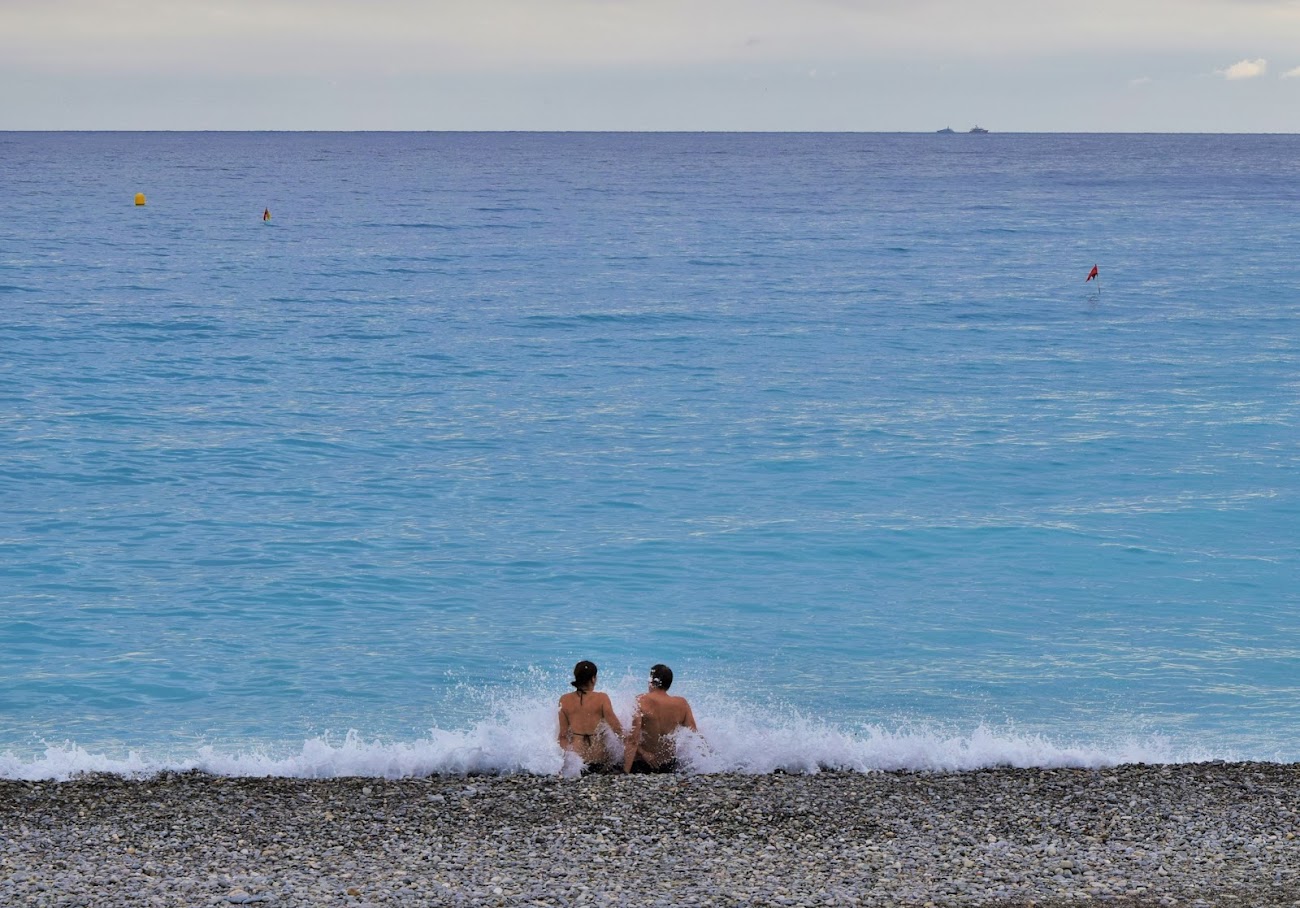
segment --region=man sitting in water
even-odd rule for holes
[[[667,694],[674,678],[671,669],[661,663],[651,667],[648,693],[638,696],[631,729],[626,742],[624,768],[626,773],[656,773],[673,772],[678,768],[673,735],[682,727],[697,731],[695,719],[687,699]]]

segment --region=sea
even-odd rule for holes
[[[757,773],[1300,759],[1300,135],[4,132],[0,150],[0,778],[23,779],[177,771],[308,777],[561,772],[555,710],[577,660],[590,660],[625,721],[653,663],[669,664],[700,725],[680,743],[688,771]]]

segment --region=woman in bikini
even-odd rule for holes
[[[559,701],[559,743],[562,749],[578,756],[584,764],[584,771],[603,772],[617,768],[616,758],[609,752],[607,745],[608,730],[621,738],[623,730],[608,695],[594,691],[598,668],[593,662],[583,660],[574,667],[574,679],[571,683],[575,691],[562,696]]]

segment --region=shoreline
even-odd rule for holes
[[[234,778],[190,772],[135,779],[96,775],[60,782],[0,781],[0,904],[31,906],[184,905],[771,905],[1062,906],[1097,902],[1116,905],[1300,906],[1300,764],[1202,763],[1121,766],[1107,769],[990,769],[961,772],[825,772],[808,775],[589,776],[579,780],[523,775],[371,779]]]

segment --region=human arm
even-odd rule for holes
[[[689,703],[685,703],[685,714],[683,720],[683,725],[692,731],[698,733],[696,721]]]
[[[624,773],[630,773],[638,751],[641,738],[643,717],[639,705],[634,713],[631,727],[626,737],[624,757]]]
[[[614,733],[621,738],[624,733],[621,723],[613,708],[608,696],[605,695],[602,705],[602,718]]]
[[[569,750],[571,742],[569,719],[566,712],[561,705],[558,714],[558,741],[559,745],[562,750]]]

